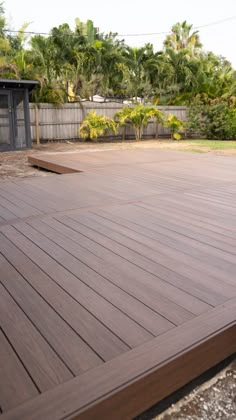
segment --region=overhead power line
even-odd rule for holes
[[[161,32],[143,33],[125,34],[118,34],[118,36],[122,36],[126,37],[131,36],[129,37],[145,36],[164,35],[170,34],[172,32],[170,31],[165,31]],[[236,16],[232,16],[230,17],[216,21],[202,25],[197,26],[192,28],[193,30],[197,30],[206,27],[208,27],[216,25],[232,20],[236,19]]]
[[[169,31],[156,32],[146,33],[133,33],[121,34],[117,34],[118,37],[135,37],[150,36],[167,35],[171,33],[170,29]],[[236,19],[236,16],[231,16],[221,20],[215,21],[205,24],[196,26],[191,29],[196,30],[203,28],[208,27],[209,27],[227,22]],[[50,33],[44,32],[26,31],[6,29],[4,29],[3,32],[10,33],[14,33],[18,34],[20,33],[28,35],[37,35],[48,36],[52,34]],[[71,33],[70,35],[76,37],[80,37],[81,35],[79,35]],[[82,35],[86,37],[86,35],[82,34]]]

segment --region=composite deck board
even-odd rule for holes
[[[166,240],[166,237],[159,234],[155,234],[152,230],[144,228],[118,217],[113,216],[109,213],[102,210],[97,210],[96,215],[101,216],[107,225],[111,225],[112,229],[122,232],[130,238],[134,238],[139,242],[146,245],[152,249],[156,250],[161,255],[162,261],[162,265],[167,264],[169,269],[173,260],[173,270],[177,263],[178,264],[181,257],[184,252],[184,264],[187,264],[197,270],[199,270],[200,263],[198,258],[194,258],[188,253],[189,247],[184,248],[180,243],[175,248],[173,242]],[[183,289],[186,290],[186,283],[191,287],[194,295],[198,291],[200,299],[207,299],[207,301],[213,305],[219,303],[217,299],[217,291],[218,293],[218,299],[222,300],[222,296],[229,298],[236,292],[234,288],[225,283],[223,293],[222,290],[222,284],[224,277],[217,281],[214,275],[215,271],[219,276],[219,272],[212,267],[209,268],[209,264],[202,262],[200,257],[201,264],[201,268],[203,267],[213,275],[213,277],[205,276],[203,281],[199,280],[194,282],[192,278],[189,277],[187,282],[183,283]],[[175,284],[181,288],[181,285],[175,277]],[[121,224],[117,224],[119,220]],[[165,245],[167,241],[168,246]]]
[[[72,378],[73,376],[32,323],[2,285],[0,285],[0,311],[2,328],[5,334],[9,339],[16,353],[29,373],[35,384],[40,392],[43,392],[51,388]]]
[[[172,223],[176,224],[180,227],[185,226],[183,216],[176,212],[175,215],[172,215],[171,211],[166,210],[159,207],[155,207],[151,206],[144,201],[139,203],[135,205],[143,210],[147,210],[144,214],[148,220],[154,215],[156,219],[159,223],[164,225],[169,222],[170,216],[172,220]],[[236,242],[234,237],[227,236],[225,230],[224,233],[214,231],[215,229],[210,229],[208,225],[201,224],[201,222],[197,223],[191,222],[189,220],[188,228],[193,234],[196,230],[198,235],[202,232],[206,237],[212,238],[231,246],[235,248]],[[109,213],[104,212],[105,216],[103,217],[102,213],[102,209],[97,209],[93,210],[89,212],[97,215],[101,217],[101,222],[109,224],[109,227],[112,222],[113,229],[120,229],[125,232],[131,234],[130,229],[125,230],[124,223],[130,223],[123,219],[121,224],[117,223],[117,216],[113,216],[113,222],[111,219],[109,223]],[[136,208],[135,206],[133,212],[135,213]],[[137,235],[138,241],[141,238]],[[112,218],[112,214],[110,214],[110,218]],[[139,227],[137,224],[137,230]],[[182,232],[184,233],[184,228]],[[234,251],[234,248],[231,249]]]
[[[8,221],[8,222],[15,219],[16,218],[15,214],[14,214],[4,207],[5,206],[0,205],[0,216],[4,221]]]
[[[206,202],[205,201],[209,202],[214,206],[220,206],[221,209],[222,208],[225,208],[227,211],[227,206],[229,209],[229,211],[232,207],[233,209],[236,207],[236,203],[234,199],[233,198],[229,201],[227,198],[210,195],[212,196],[210,197],[207,195],[202,194],[202,192],[186,192],[185,194],[190,197],[191,197],[196,200],[197,200],[201,203],[202,201]],[[221,206],[220,205],[222,205],[222,207]]]
[[[204,226],[208,229],[218,229],[221,233],[226,235],[235,237],[234,233],[233,233],[236,229],[232,224],[233,223],[228,223],[225,217],[221,217],[219,214],[212,219],[211,213],[207,214],[203,214],[193,209],[190,210],[184,206],[184,203],[176,203],[174,204],[168,201],[168,202],[161,197],[158,198],[158,204],[156,199],[152,197],[145,198],[145,203],[153,206],[157,206],[160,211],[160,207],[163,211],[171,212],[172,214],[176,213],[187,219],[191,224],[193,220],[195,223],[204,223]]]
[[[204,260],[208,264],[209,262],[216,266],[217,266],[216,275],[225,276],[225,282],[232,283],[232,275],[234,275],[234,270],[235,256],[222,251],[219,249],[212,247],[207,244],[203,242],[195,241],[194,236],[192,237],[183,236],[181,232],[176,232],[168,228],[164,228],[160,222],[158,224],[155,220],[150,222],[150,217],[138,216],[133,212],[131,217],[130,211],[122,208],[116,213],[126,218],[130,221],[134,221],[138,225],[140,225],[153,231],[158,233],[158,236],[162,234],[162,241],[164,240],[168,244],[169,240],[174,245],[179,247],[183,246],[187,253],[191,253],[191,255],[201,258],[201,260],[204,264]],[[168,240],[163,239],[166,235],[167,239]],[[211,268],[210,264],[208,268]],[[229,271],[229,276],[227,272],[227,271]],[[203,263],[202,267],[204,267]],[[201,265],[199,265],[200,269]]]
[[[70,252],[74,254],[78,252],[78,245],[83,247],[83,261],[88,264],[97,272],[130,295],[134,297],[155,311],[165,312],[163,316],[170,317],[165,310],[166,306],[164,299],[160,299],[160,296],[152,285],[156,285],[159,279],[142,270],[139,270],[137,266],[135,266],[97,243],[82,235],[76,230],[77,224],[71,220],[64,218],[57,220],[49,219],[44,218],[43,222],[50,226],[53,226],[57,231],[62,232],[68,237],[72,239],[76,246],[70,244]],[[147,330],[151,328],[154,330],[157,329],[159,334],[159,328],[169,328],[171,324],[162,318],[158,317],[156,320],[157,324],[151,326],[148,320]],[[88,263],[88,256],[92,254],[90,261]],[[141,322],[147,322],[144,317]],[[59,224],[59,220],[63,222]],[[80,254],[80,258],[82,258],[82,254]],[[132,311],[131,307],[128,311]],[[205,304],[205,309],[208,307]],[[139,317],[137,313],[135,315]]]
[[[162,399],[167,395],[182,386],[188,377],[192,379],[204,371],[209,365],[213,366],[217,361],[218,353],[222,357],[227,354],[227,350],[231,352],[236,350],[235,337],[236,332],[235,323],[236,299],[228,302],[227,306],[223,305],[200,317],[194,319],[170,332],[164,334],[151,342],[121,356],[99,368],[92,370],[80,377],[76,378],[68,383],[56,388],[54,392],[44,394],[40,397],[22,406],[6,415],[4,420],[14,420],[14,415],[19,415],[26,420],[36,420],[68,418],[90,419],[95,417],[107,419],[113,418],[117,420],[121,418],[133,418],[143,407],[148,408],[157,398]],[[227,338],[224,334],[219,342],[214,336],[216,331],[221,332],[227,326],[231,331]],[[196,359],[202,362],[193,364],[192,358],[197,351]],[[173,381],[173,371],[175,380]],[[141,398],[137,399],[138,394]]]
[[[23,207],[15,204],[7,198],[5,198],[2,194],[1,196],[1,204],[5,209],[10,211],[15,217],[20,217],[18,218],[27,217],[33,215],[35,215],[35,211],[33,208],[27,207]],[[41,213],[36,213],[39,214]]]
[[[56,264],[56,262],[32,243],[14,229],[12,228],[4,229],[4,234],[18,246],[22,250],[28,254],[31,259],[45,271],[46,271],[51,279],[66,292],[64,295],[64,300],[65,304],[69,305],[66,312],[68,317],[70,317],[70,324],[78,333],[104,360],[108,360],[122,352],[129,349],[130,347],[122,341],[111,331],[95,317],[85,308],[86,301],[89,299],[86,294],[84,302],[81,295],[81,284],[78,279],[60,265]],[[74,307],[73,300],[77,302],[81,301],[83,303],[76,306],[75,314],[71,311]],[[89,301],[89,307],[93,305],[93,301]],[[61,311],[63,314],[63,307],[62,305]]]
[[[196,213],[213,217],[216,217],[216,221],[218,218],[222,221],[226,214],[230,221],[231,220],[233,219],[232,215],[227,213],[227,212],[222,211],[222,209],[218,209],[212,208],[212,204],[208,202],[203,207],[203,204],[198,202],[197,200],[189,199],[187,200],[188,197],[185,194],[184,198],[184,202],[183,203],[179,201],[178,197],[170,196],[166,197],[166,201],[168,206],[168,203],[173,204],[174,207],[179,206],[188,210],[189,211],[193,211],[193,213]]]
[[[29,235],[31,240],[41,245],[45,249],[47,246],[47,251],[59,262],[60,260],[60,266],[45,253],[40,252],[39,250],[34,253],[38,254],[35,258],[41,256],[44,266],[48,262],[47,272],[54,276],[57,282],[61,280],[61,284],[63,284],[63,277],[66,272],[63,266],[67,265],[70,271],[75,270],[78,277],[80,269],[82,271],[82,265],[78,266],[77,262],[70,254],[66,254],[61,248],[58,253],[56,246],[46,238],[35,231],[25,224],[21,223],[16,223],[15,228],[25,235]],[[178,322],[182,322],[187,319],[191,318],[194,315],[162,296],[158,299],[160,300],[159,304],[169,309],[170,317],[172,312]],[[69,279],[71,278],[71,280],[68,291],[74,295],[75,292],[78,300],[81,298],[81,294],[85,288],[82,282],[79,289],[76,287],[74,275],[67,272],[67,288],[69,283]],[[92,307],[92,311],[96,310],[100,311],[102,303],[106,304],[100,298],[97,302],[99,305],[95,306],[97,295],[93,294],[96,300],[87,303]],[[7,235],[11,230],[12,234],[12,238],[15,234],[18,238],[17,231],[12,232],[11,228],[5,226],[0,229]],[[136,260],[142,258],[133,253]],[[87,287],[85,295],[91,292]],[[105,322],[113,322],[113,320],[106,319]],[[149,261],[144,260],[147,267]],[[102,243],[106,238],[102,236]],[[85,268],[82,273],[85,275]],[[129,336],[129,332],[127,330],[127,336]],[[117,244],[113,241],[114,246]],[[85,300],[89,300],[87,296]],[[105,314],[101,312],[101,316]],[[125,334],[124,330],[123,334]]]
[[[181,292],[177,289],[169,285],[166,286],[162,281],[161,285],[162,287],[162,291],[163,295],[170,298],[170,300],[173,300],[173,296],[174,296],[176,300],[175,304],[176,303],[183,307],[184,303],[182,302],[186,301],[186,296],[185,292]],[[189,301],[190,301],[188,310],[190,307],[193,312],[195,304],[197,307],[197,309],[195,309],[198,313],[205,310],[209,309],[209,306],[202,304],[202,306],[193,298],[192,300],[190,296],[188,296]],[[71,244],[67,243],[64,238],[63,242],[69,245],[67,246],[66,244],[66,249],[70,248],[70,253],[73,253],[74,256],[80,256],[75,248],[71,249]],[[51,238],[55,239],[55,233],[51,231],[51,236],[48,228],[44,228],[43,231],[46,236],[50,235],[50,239]],[[29,224],[33,224],[35,227],[35,223],[34,221]],[[108,296],[108,300],[110,300],[110,296]],[[38,225],[37,221],[36,220],[36,225]],[[96,266],[95,265],[95,270],[97,270]],[[59,242],[57,243],[60,243],[60,239]],[[157,278],[156,283],[158,280]],[[39,228],[40,229],[41,225]],[[71,269],[71,264],[70,267]]]
[[[71,230],[56,221],[51,219],[47,220],[47,224],[43,223],[45,219],[43,221],[35,220],[28,223],[31,225],[53,241],[55,244],[59,245],[68,252],[79,260],[79,262],[88,267],[92,276],[83,276],[83,281],[94,290],[131,318],[148,331],[154,335],[157,335],[173,326],[170,322],[163,318],[136,299],[130,294],[120,287],[116,286],[115,279],[117,279],[117,284],[119,284],[120,274],[119,270],[114,267],[110,267],[104,264],[104,260],[98,257],[88,249],[82,247],[79,240],[75,242],[71,240]],[[52,225],[58,227],[58,230],[52,229]],[[69,235],[63,235],[62,232],[67,232]],[[90,269],[95,270],[92,274]],[[96,274],[102,275],[98,278]],[[82,275],[80,270],[80,275]]]
[[[87,238],[68,226],[74,227],[78,227],[72,222],[67,219],[63,219],[65,223],[59,223],[55,220],[51,219],[44,219],[44,222],[49,226],[53,226],[57,231],[62,232],[70,238],[72,238],[75,243],[78,244],[82,243],[86,250],[85,256],[87,256],[89,251],[93,249],[93,255],[97,254],[100,257],[106,260],[112,261],[112,255],[110,251],[98,244],[94,244],[89,238]],[[95,268],[100,272],[102,271],[103,275],[111,278],[110,279],[114,281],[114,276],[117,272],[117,269],[114,273],[114,267],[111,272],[108,267],[103,267],[105,266],[100,264]],[[145,273],[145,286],[148,287],[149,280],[152,279],[155,284],[159,283],[163,290],[160,292],[163,293],[166,285],[158,278],[151,276],[147,273]],[[191,279],[182,278],[183,282],[184,282],[182,288],[186,291],[186,283],[191,282],[192,286],[192,290],[190,291],[194,294],[195,287],[200,290],[197,283],[194,284]],[[129,265],[126,260],[118,259],[118,264],[125,265],[124,268],[126,270],[126,277],[128,274],[128,269]],[[181,289],[181,285],[180,281],[181,277],[175,274],[174,281],[174,285]],[[226,297],[231,297],[234,290],[233,288],[229,286],[226,292]],[[137,279],[137,267],[132,266],[135,271],[134,277]],[[208,290],[208,298],[212,297],[212,291]],[[161,267],[158,267],[158,275],[161,276]],[[177,290],[170,287],[170,290],[177,292]],[[132,277],[129,277],[130,281],[128,283],[133,282]],[[91,258],[90,265],[93,265],[94,260],[93,262]],[[205,289],[205,293],[207,293],[207,288],[204,287],[203,290]],[[166,271],[170,276],[171,272]],[[205,298],[204,291],[202,291],[203,295]],[[73,248],[76,249],[74,244]],[[113,258],[116,258],[113,254]],[[207,307],[205,304],[205,310]],[[163,269],[163,273],[165,272]],[[144,276],[144,272],[142,275]],[[68,225],[64,224],[67,223]],[[119,283],[119,276],[118,281]]]
[[[180,224],[182,223],[176,223],[172,220],[173,221],[166,220],[160,217],[154,213],[151,214],[148,210],[139,205],[136,205],[138,208],[137,214],[142,216],[141,217],[145,220],[149,221],[156,225],[169,231],[173,232],[181,237],[196,241],[200,244],[207,245],[214,249],[223,251],[221,254],[223,259],[226,251],[226,258],[234,261],[234,257],[230,257],[230,254],[235,254],[235,247],[223,241],[218,237],[217,239],[207,235],[207,233],[205,230],[201,232],[201,229],[195,230],[197,229],[189,227],[187,228]],[[134,214],[136,209],[134,208]]]
[[[215,267],[219,262],[218,258],[215,258],[209,255],[206,262],[202,260],[206,253],[201,253],[193,248],[173,238],[174,237],[169,238],[168,231],[166,232],[155,230],[152,225],[144,226],[127,219],[119,217],[117,214],[114,215],[110,208],[105,211],[100,209],[95,213],[104,215],[105,218],[119,224],[121,226],[129,229],[129,231],[139,234],[139,241],[143,241],[143,238],[147,238],[151,241],[147,242],[150,247],[154,246],[159,248],[161,253],[170,257],[176,259],[175,265],[178,260],[178,269],[182,267],[185,269],[185,275],[187,275],[186,268],[187,268],[186,263],[200,272],[197,277],[195,284],[198,288],[202,283],[206,285],[209,284],[210,288],[217,292],[217,290],[222,297],[226,293],[225,297],[230,297],[233,291],[232,287],[228,286],[231,284],[234,277],[234,271],[227,273],[227,268],[221,259],[220,264],[221,270],[219,267]],[[192,283],[194,279],[194,270],[188,282]],[[222,294],[222,283],[225,283],[224,291]],[[168,259],[168,268],[172,260]],[[183,263],[180,256],[184,257]],[[176,267],[174,271],[176,272]],[[204,272],[204,277],[202,278]],[[233,280],[233,285],[235,284]]]
[[[1,352],[0,363],[0,407],[1,409],[0,414],[21,404],[26,401],[35,397],[40,394],[24,367],[4,333],[0,327],[0,348]],[[4,378],[4,381],[1,379]]]
[[[203,277],[203,284],[206,284],[207,280],[210,281],[211,289],[217,288],[215,289],[222,292],[222,282],[214,281],[214,278],[209,278],[209,276],[198,271],[192,269],[190,270],[186,264],[179,261],[177,266],[175,265],[175,270],[169,270],[169,268],[162,265],[158,265],[158,276],[175,284],[179,285],[183,284],[182,281],[185,281],[184,287],[191,283],[195,278],[198,289],[201,284],[201,277]],[[75,230],[80,236],[75,235],[72,231],[71,235],[82,242],[84,246],[86,246],[94,252],[101,256],[111,263],[117,264],[118,263],[122,269],[126,270],[126,275],[130,274],[132,277],[132,273],[137,278],[139,271],[137,266],[133,265],[125,258],[121,257],[117,259],[117,253],[115,259],[112,252],[106,247],[96,243],[84,235],[82,235],[78,232],[78,228],[81,232],[81,229],[76,222],[70,219],[65,216],[58,218],[58,219],[68,226]],[[152,279],[156,282],[149,272],[145,272],[146,277],[145,283],[146,287],[148,279]],[[227,289],[230,296],[233,290],[230,286],[228,287],[226,285],[226,291]],[[176,270],[181,271],[185,270],[185,275],[181,274],[178,274]],[[194,277],[194,272],[196,274]],[[232,281],[232,276],[230,278]],[[168,274],[168,278],[166,277]],[[169,267],[169,260],[168,265]]]
[[[184,308],[186,301],[184,303],[183,294],[178,288],[174,288],[169,284],[164,282],[158,275],[162,267],[157,267],[153,262],[153,270],[150,268],[152,261],[145,258],[117,243],[92,230],[88,230],[84,225],[77,223],[72,227],[84,236],[92,241],[93,245],[93,251],[104,258],[107,263],[110,262],[120,269],[123,275],[121,281],[125,282],[125,276],[130,279],[126,287],[131,289],[134,288],[132,293],[136,293],[135,289],[138,283],[137,294],[141,300],[172,322],[181,323],[194,316],[193,311],[203,311],[207,309],[206,303],[200,301],[190,296],[188,298],[192,301],[192,305],[187,304],[188,309]],[[164,270],[168,272],[168,276],[171,277],[172,271]],[[175,290],[175,294],[171,293],[171,290]],[[68,226],[73,226],[70,222]],[[101,244],[101,247],[96,246]]]
[[[58,312],[63,303],[66,308],[66,297],[62,292],[60,288],[56,288],[51,279],[25,256],[21,251],[8,240],[1,235],[0,248],[1,253],[8,259],[11,265],[5,260],[0,255],[1,269],[3,273],[1,282],[24,312],[33,323],[41,334],[48,342],[68,368],[74,375],[91,368],[101,363],[102,359],[77,335],[70,325],[66,323],[62,317],[66,310]],[[68,349],[68,341],[71,345]]]
[[[25,203],[32,206],[40,211],[44,214],[46,212],[52,212],[53,210],[54,209],[46,205],[46,200],[42,200],[42,197],[40,200],[40,196],[41,195],[37,194],[37,189],[35,188],[34,190],[35,194],[35,198],[31,192],[27,192],[25,184],[22,182],[14,182],[16,183],[10,182],[7,182],[0,184],[0,189],[9,193],[13,196],[16,201],[21,200]]]
[[[13,204],[23,209],[27,213],[23,215],[23,217],[27,217],[27,214],[35,216],[44,214],[43,213],[43,212],[29,204],[26,203],[24,198],[23,201],[21,196],[21,200],[19,197],[17,198],[6,190],[2,189],[0,184],[0,197],[3,197],[9,201]]]
[[[158,253],[134,241],[130,244],[129,238],[121,237],[114,239],[115,234],[111,231],[106,231],[108,236],[100,233],[105,231],[96,226],[94,229],[90,228],[92,225],[91,221],[84,226],[84,218],[81,222],[81,215],[76,219],[77,223],[76,229],[84,235],[97,242],[105,248],[113,252],[122,259],[127,260],[123,263],[127,268],[127,264],[131,263],[148,273],[158,277],[155,281],[155,287],[159,287],[158,291],[161,296],[165,296],[176,303],[181,306],[190,305],[185,308],[194,313],[200,313],[206,309],[206,305],[200,300],[198,301],[190,296],[188,297],[188,303],[183,299],[186,295],[168,284],[179,286],[184,289],[191,293],[191,286],[188,288],[188,278],[198,280],[199,276],[199,272],[189,267],[184,263],[179,263],[177,269],[176,266],[177,262]],[[145,282],[146,286],[148,283],[147,278]],[[75,215],[69,217],[75,219]],[[205,276],[205,280],[207,281],[207,276]],[[205,295],[203,299],[207,299]]]
[[[231,235],[230,237],[230,232],[227,233],[226,229],[218,228],[213,226],[208,223],[199,222],[198,220],[190,220],[191,215],[188,215],[188,226],[192,231],[196,231],[196,229],[198,233],[204,232],[206,236],[214,238],[231,245],[234,246],[236,245],[236,239]],[[170,217],[174,223],[178,223],[179,226],[185,225],[183,218],[183,214],[175,213],[175,214],[165,206],[164,208],[160,208],[160,205],[156,206],[151,205],[144,201],[137,204],[137,205],[146,209],[150,211],[160,218],[166,220],[164,221],[169,221]],[[187,216],[185,212],[185,217]]]
[[[54,243],[24,223],[19,223],[14,227],[26,236],[30,236],[31,240],[39,246],[44,247],[45,253],[41,252],[41,259],[45,267],[48,263],[47,269],[47,273],[63,286],[63,279],[67,272],[73,274],[69,277],[67,274],[67,285],[65,287],[68,293],[76,299],[88,309],[92,315],[113,332],[125,343],[130,347],[134,347],[151,338],[152,335],[119,310],[106,299],[86,284],[87,277],[89,282],[90,277],[99,282],[101,277],[93,271]],[[51,255],[54,259],[48,256]],[[7,229],[2,230],[6,231]]]
[[[157,246],[155,242],[150,241],[146,240],[138,235],[133,234],[128,230],[124,228],[118,229],[117,224],[112,223],[103,218],[97,218],[100,224],[104,225],[112,230],[114,230],[120,233],[122,229],[122,234],[129,238],[131,237],[138,242],[145,244],[148,248],[155,249],[161,252],[162,248]],[[158,217],[155,211],[155,219],[151,219],[158,223],[163,227],[173,230],[174,232],[181,233],[181,235],[186,236],[194,237],[195,240],[200,236],[201,232],[195,234],[195,230],[194,226],[191,230],[186,231],[184,226],[181,222],[177,225],[173,223],[169,223],[169,221],[164,218]],[[219,245],[217,245],[221,247],[228,252],[233,254],[235,249],[235,244],[229,244],[225,241],[220,240]],[[149,220],[153,215],[153,211],[152,214],[148,213],[143,215]],[[205,229],[200,239],[203,241],[205,236]],[[89,214],[93,213],[96,218],[96,216],[92,210]],[[176,230],[176,226],[178,226],[178,229],[182,230]],[[135,214],[135,209],[134,207],[133,214]],[[138,207],[142,207],[139,203]],[[219,240],[219,237],[216,238]]]
[[[4,420],[54,420],[99,418],[113,420],[124,418],[130,419],[236,351],[236,197],[235,158],[146,149],[147,150],[114,151],[37,155],[38,163],[67,174],[0,182],[0,417]]]

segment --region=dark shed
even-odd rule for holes
[[[38,83],[37,81],[22,80],[0,79],[0,151],[15,150],[19,150],[31,147],[30,118],[29,111],[29,94]]]

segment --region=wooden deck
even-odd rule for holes
[[[131,419],[236,351],[236,158],[154,150],[143,150],[37,155],[32,163],[67,174],[10,181],[0,183],[0,420]]]

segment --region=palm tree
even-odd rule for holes
[[[122,90],[123,86],[123,75],[122,66],[125,62],[124,56],[126,47],[123,42],[118,40],[116,34],[110,33],[106,35],[101,34],[100,38],[96,45],[97,51],[99,55],[99,61],[97,71],[101,76],[100,94],[105,97],[108,96],[119,96]]]
[[[198,82],[196,76],[198,69],[198,63],[202,45],[199,39],[198,31],[192,32],[192,25],[187,24],[186,20],[184,22],[175,24],[172,28],[171,34],[167,36],[164,42],[164,51],[166,58],[172,69],[172,82],[169,87],[170,93],[171,93],[169,101],[176,104],[184,102],[192,96],[198,91]]]
[[[131,47],[127,47],[126,52],[124,56],[125,60],[125,63],[127,67],[127,73],[128,77],[127,82],[127,95],[134,97],[136,103],[138,96],[143,97],[151,92],[151,87],[147,63],[150,58],[150,45],[148,44],[143,47],[139,48]]]
[[[198,31],[191,32],[193,27],[193,26],[188,24],[185,20],[184,22],[180,23],[179,22],[174,25],[171,30],[171,34],[166,37],[164,44],[165,48],[169,48],[176,52],[181,50],[185,50],[192,55],[198,54],[202,47],[199,37]]]

